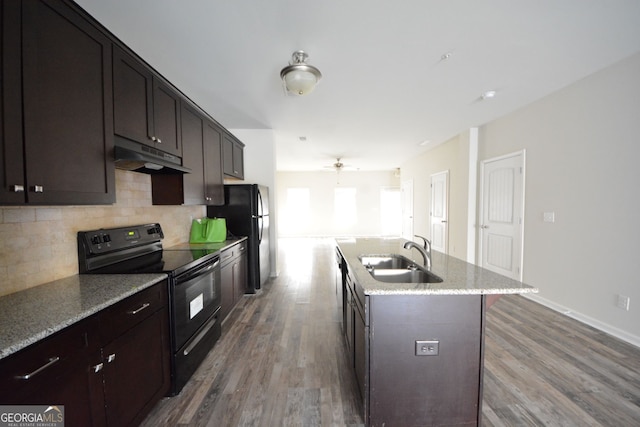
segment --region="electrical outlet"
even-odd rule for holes
[[[628,311],[629,311],[630,303],[630,297],[618,294],[617,297],[616,306],[621,309]]]
[[[549,223],[554,223],[555,221],[555,213],[553,212],[544,212],[543,215],[543,221]]]
[[[425,340],[427,341],[420,340],[416,340],[415,343],[415,356],[437,356],[439,352],[439,341],[433,340]]]

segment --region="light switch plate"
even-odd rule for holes
[[[437,356],[439,353],[439,341],[435,340],[416,340],[415,343],[415,356]]]
[[[554,223],[555,221],[555,213],[553,212],[544,212],[543,215],[543,221],[549,223]]]

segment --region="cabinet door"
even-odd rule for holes
[[[113,59],[113,88],[114,110],[114,134],[151,146],[155,146],[155,142],[151,138],[154,132],[154,127],[152,109],[153,91],[152,76],[149,70],[134,58],[118,48],[114,46]]]
[[[248,265],[247,256],[246,252],[243,252],[244,248],[246,248],[245,243],[238,245],[238,251],[241,251],[239,256],[234,264],[234,305],[241,299],[246,292],[247,288],[247,271]]]
[[[211,205],[224,205],[224,190],[222,164],[222,143],[221,138],[222,132],[220,128],[210,121],[205,121],[203,146],[204,156],[204,172],[205,194],[206,204]]]
[[[0,2],[0,81],[2,85],[0,91],[0,204],[21,204],[25,202],[25,190],[22,127],[21,89],[20,12],[20,0]]]
[[[233,151],[234,141],[224,134],[223,139],[223,144],[222,150],[223,156],[223,171],[224,175],[229,176],[234,176],[234,166],[233,157],[234,149]]]
[[[346,289],[347,293],[347,304],[345,308],[345,340],[347,347],[349,359],[349,366],[353,368],[354,362],[354,326],[355,318],[354,307],[355,303],[353,294],[348,286]]]
[[[196,110],[187,105],[183,104],[181,114],[181,125],[183,152],[183,165],[191,169],[191,173],[178,177],[183,179],[184,193],[184,204],[189,205],[201,205],[205,204],[205,177],[203,147],[203,118]]]
[[[354,359],[354,368],[357,384],[362,398],[364,399],[365,395],[365,379],[367,363],[366,348],[367,348],[368,330],[365,325],[364,316],[359,307],[356,303],[354,306],[354,341],[353,345]]]
[[[153,117],[154,133],[152,139],[155,138],[156,148],[179,157],[182,157],[182,147],[180,131],[180,96],[157,78],[153,78]]]
[[[223,169],[224,175],[240,179],[244,179],[243,152],[243,145],[232,137],[228,135],[223,135]]]
[[[7,358],[0,361],[0,403],[5,404],[36,405],[64,405],[66,426],[104,426],[105,418],[102,395],[102,373],[97,373],[91,367],[100,363],[99,340],[94,317],[80,322]]]
[[[234,303],[233,269],[232,262],[228,262],[221,267],[221,302],[220,319],[224,320],[232,310]],[[224,260],[225,256],[232,256],[232,250],[228,250],[221,253],[221,260]]]
[[[235,142],[233,146],[233,170],[234,176],[240,179],[244,179],[244,174],[243,151],[243,147],[239,142]]]
[[[111,154],[113,146],[111,41],[91,24],[60,1],[29,1],[21,3],[23,8],[22,48],[23,80],[23,110],[24,148],[28,190],[27,199],[29,203],[48,204],[106,204],[115,202],[115,171]]]
[[[156,312],[151,316],[103,348],[105,406],[108,425],[119,426],[138,425],[152,408],[160,397],[166,394],[170,385],[168,331],[168,315],[165,308]]]

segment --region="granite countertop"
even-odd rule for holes
[[[445,254],[432,250],[432,265],[431,272],[442,278],[444,282],[438,283],[388,283],[379,281],[373,278],[358,259],[359,255],[370,255],[399,254],[416,261],[418,265],[422,265],[422,258],[416,249],[407,250],[402,247],[407,240],[398,238],[350,238],[335,240],[349,267],[349,271],[354,274],[365,295],[400,295],[404,294],[425,295],[461,295],[484,294],[510,294],[537,293],[538,289]]]
[[[110,274],[108,275],[77,275],[61,279],[1,297],[0,298],[0,360],[60,330],[94,314],[136,293],[157,283],[168,276],[164,274]]]

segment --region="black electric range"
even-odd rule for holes
[[[174,395],[179,393],[193,373],[221,335],[221,322],[219,318],[221,299],[221,285],[219,251],[209,249],[177,248],[164,251],[161,240],[165,237],[159,223],[93,230],[78,232],[78,247],[79,269],[81,274],[119,274],[164,273],[168,275],[168,289],[170,305],[171,359],[172,386],[170,393]]]

